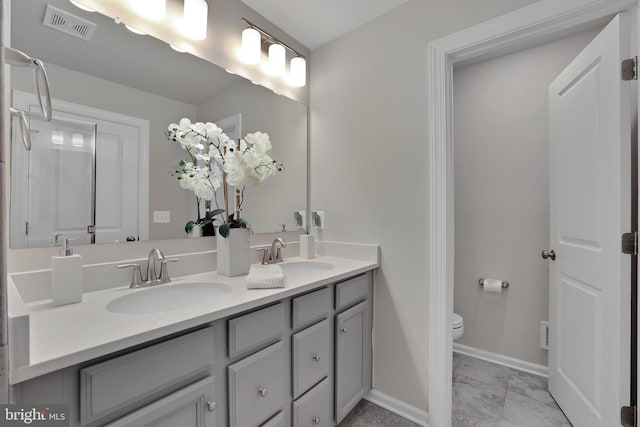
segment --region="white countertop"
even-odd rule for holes
[[[286,275],[286,288],[272,289],[248,290],[246,286],[246,276],[226,277],[210,272],[174,278],[171,284],[159,285],[149,288],[131,289],[126,286],[85,293],[81,303],[58,307],[53,307],[50,300],[24,304],[13,282],[9,277],[9,308],[10,328],[13,320],[28,317],[28,333],[22,342],[28,349],[26,360],[12,360],[9,383],[14,384],[164,336],[261,306],[377,268],[378,262],[323,256],[319,256],[310,261],[292,257],[287,262],[303,261],[330,263],[334,267],[330,270],[309,272],[302,275]],[[200,304],[160,313],[140,314],[124,314],[107,311],[106,307],[108,303],[124,295],[164,286],[177,286],[187,282],[213,282],[225,284],[231,287],[231,292]],[[15,359],[20,357],[21,351],[12,351]],[[18,336],[13,339],[14,343],[21,342]],[[20,334],[20,331],[10,330],[10,333]]]

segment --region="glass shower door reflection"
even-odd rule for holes
[[[26,247],[40,247],[52,244],[57,233],[75,239],[75,244],[87,244],[92,242],[93,234],[89,234],[87,227],[94,224],[94,215],[95,174],[94,157],[96,124],[54,117],[50,123],[35,117],[31,117],[32,150],[28,153],[28,179]]]

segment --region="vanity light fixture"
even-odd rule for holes
[[[278,43],[274,43],[269,46],[268,53],[268,61],[267,70],[269,74],[279,77],[285,75],[286,61],[286,52],[284,46]]]
[[[52,133],[51,140],[52,144],[57,145],[63,145],[64,141],[64,135],[62,131],[54,130]]]
[[[184,5],[183,24],[185,35],[194,40],[202,40],[206,39],[207,35],[208,7],[206,0],[184,0]]]
[[[137,10],[138,14],[148,19],[155,20],[159,20],[163,19],[166,15],[166,0],[131,0]]]
[[[291,86],[298,87],[302,87],[306,85],[306,60],[302,57],[296,57],[291,59],[290,64],[290,70],[288,78],[288,82]]]
[[[140,30],[136,29],[136,28],[126,24],[124,26],[130,31],[134,33],[134,34],[141,35],[147,35],[146,33]]]
[[[73,5],[85,11],[90,12],[95,12],[95,10],[84,5],[80,3],[76,0],[69,0]]]
[[[242,60],[246,63],[251,65],[255,65],[260,63],[261,59],[261,36],[259,32],[253,28],[248,28],[242,31]]]
[[[273,76],[284,77],[290,86],[298,87],[302,87],[306,85],[306,60],[304,56],[297,51],[246,19],[242,17],[242,21],[249,27],[242,31],[242,47],[241,52],[242,60],[248,64],[256,65],[261,63],[263,42],[269,45],[268,52],[268,61],[264,66],[267,73]],[[286,50],[292,53],[294,57],[291,60],[289,74],[286,76]]]
[[[84,138],[82,134],[81,134],[76,133],[72,134],[72,145],[75,147],[83,147],[84,145]]]
[[[182,53],[186,53],[187,51],[176,46],[172,44],[169,44],[170,48],[177,52]]]

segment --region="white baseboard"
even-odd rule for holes
[[[425,427],[428,427],[428,416],[427,412],[388,395],[372,388],[364,398],[368,401],[392,412],[408,420]]]
[[[507,356],[495,353],[453,342],[453,351],[457,353],[473,357],[501,365],[528,373],[544,377],[548,377],[548,367]]]

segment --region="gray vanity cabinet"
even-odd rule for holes
[[[200,327],[56,371],[15,385],[12,390],[15,403],[63,403],[69,405],[70,427],[335,427],[371,388],[372,273],[365,274],[287,297],[264,306],[216,320]]]
[[[368,390],[367,371],[370,367],[366,363],[368,348],[368,311],[366,302],[362,302],[336,316],[335,331],[336,348],[335,353],[336,374],[335,381],[336,419],[339,423],[364,396]]]
[[[234,427],[255,427],[264,423],[284,408],[285,394],[285,380],[284,347],[281,341],[263,350],[238,362],[228,366],[229,396],[229,426]]]
[[[122,418],[104,426],[107,427],[216,427],[214,412],[216,408],[215,395],[215,384],[214,377],[208,377],[169,395]]]

